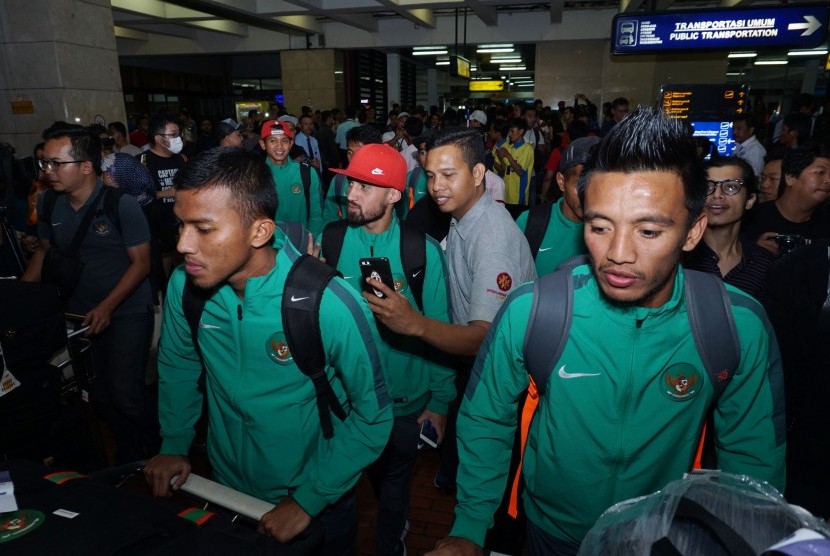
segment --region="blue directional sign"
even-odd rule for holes
[[[819,4],[813,5],[724,10],[675,11],[641,14],[619,14],[614,17],[612,33],[612,53],[617,54],[636,54],[699,50],[777,47],[811,48],[823,44],[827,31],[830,6]]]

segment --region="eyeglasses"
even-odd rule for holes
[[[178,131],[180,132],[170,133],[164,133],[158,134],[167,137],[171,137],[173,138],[180,137],[182,136],[182,132]]]
[[[70,164],[82,163],[88,161],[82,160],[65,161],[51,160],[39,159],[37,163],[40,170],[46,172],[57,172],[63,165]]]
[[[733,196],[740,192],[744,183],[742,180],[734,179],[728,179],[719,181],[707,180],[707,196],[713,194],[719,185],[724,195]]]

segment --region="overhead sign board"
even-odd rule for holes
[[[740,49],[774,47],[788,47],[809,48],[822,45],[827,32],[830,7],[824,4],[727,10],[674,11],[655,13],[633,14],[619,14],[614,17],[612,26],[612,53],[617,54],[636,54],[718,49]]]
[[[505,82],[502,80],[474,80],[469,82],[469,92],[494,92],[503,91],[505,87]]]
[[[671,84],[660,87],[659,104],[665,114],[671,118],[686,120],[693,128],[695,136],[707,137],[721,156],[728,156],[734,150],[735,142],[732,133],[732,124],[735,116],[747,111],[749,87],[745,84],[727,85],[705,84],[695,84],[689,85]]]
[[[471,65],[469,60],[459,56],[450,56],[450,75],[469,79],[470,77]]]

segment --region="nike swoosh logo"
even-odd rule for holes
[[[59,226],[63,224],[62,222],[57,222],[59,223],[52,223],[52,226],[55,227]]]
[[[566,365],[563,365],[558,371],[558,375],[564,379],[569,379],[585,377],[598,376],[602,373],[568,373],[565,371]]]
[[[200,328],[205,329],[220,329],[220,327],[218,326],[207,324],[200,320],[199,324]]]
[[[539,248],[539,252],[543,252],[553,249],[551,248]]]
[[[290,299],[291,302],[297,302],[308,299],[310,298],[308,296],[304,297],[300,297],[298,298],[293,295],[292,295]]]
[[[422,269],[415,272],[412,274],[412,278],[416,278],[417,276],[423,272],[423,269]]]
[[[353,276],[343,276],[344,281],[345,280],[348,280],[353,278]]]

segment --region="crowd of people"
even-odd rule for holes
[[[526,544],[530,555],[573,554],[599,515],[615,502],[652,493],[698,464],[762,479],[817,515],[828,518],[830,446],[824,441],[827,341],[830,271],[830,145],[826,142],[827,112],[815,119],[813,100],[800,96],[798,110],[775,125],[744,115],[735,117],[733,157],[702,149],[685,123],[619,97],[600,110],[582,94],[571,105],[543,106],[542,102],[482,105],[468,112],[393,107],[381,122],[370,105],[290,115],[281,105],[237,120],[194,119],[185,108],[177,115],[138,116],[129,131],[122,123],[86,127],[56,121],[34,151],[40,172],[30,195],[29,222],[38,228],[24,280],[49,282],[61,288],[68,312],[84,315],[96,368],[95,398],[115,439],[117,463],[151,457],[144,474],[158,497],[182,486],[191,471],[189,455],[202,422],[214,479],[276,505],[260,522],[261,532],[288,543],[313,524],[324,532],[320,554],[352,554],[357,527],[355,484],[365,472],[378,501],[377,554],[405,555],[410,482],[419,453],[436,444],[442,457],[434,486],[458,492],[453,530],[430,555],[480,554],[485,547],[507,553]],[[144,385],[150,352],[158,363],[158,399]],[[152,349],[154,306],[163,305],[160,339]],[[515,515],[527,521],[517,534]]]

